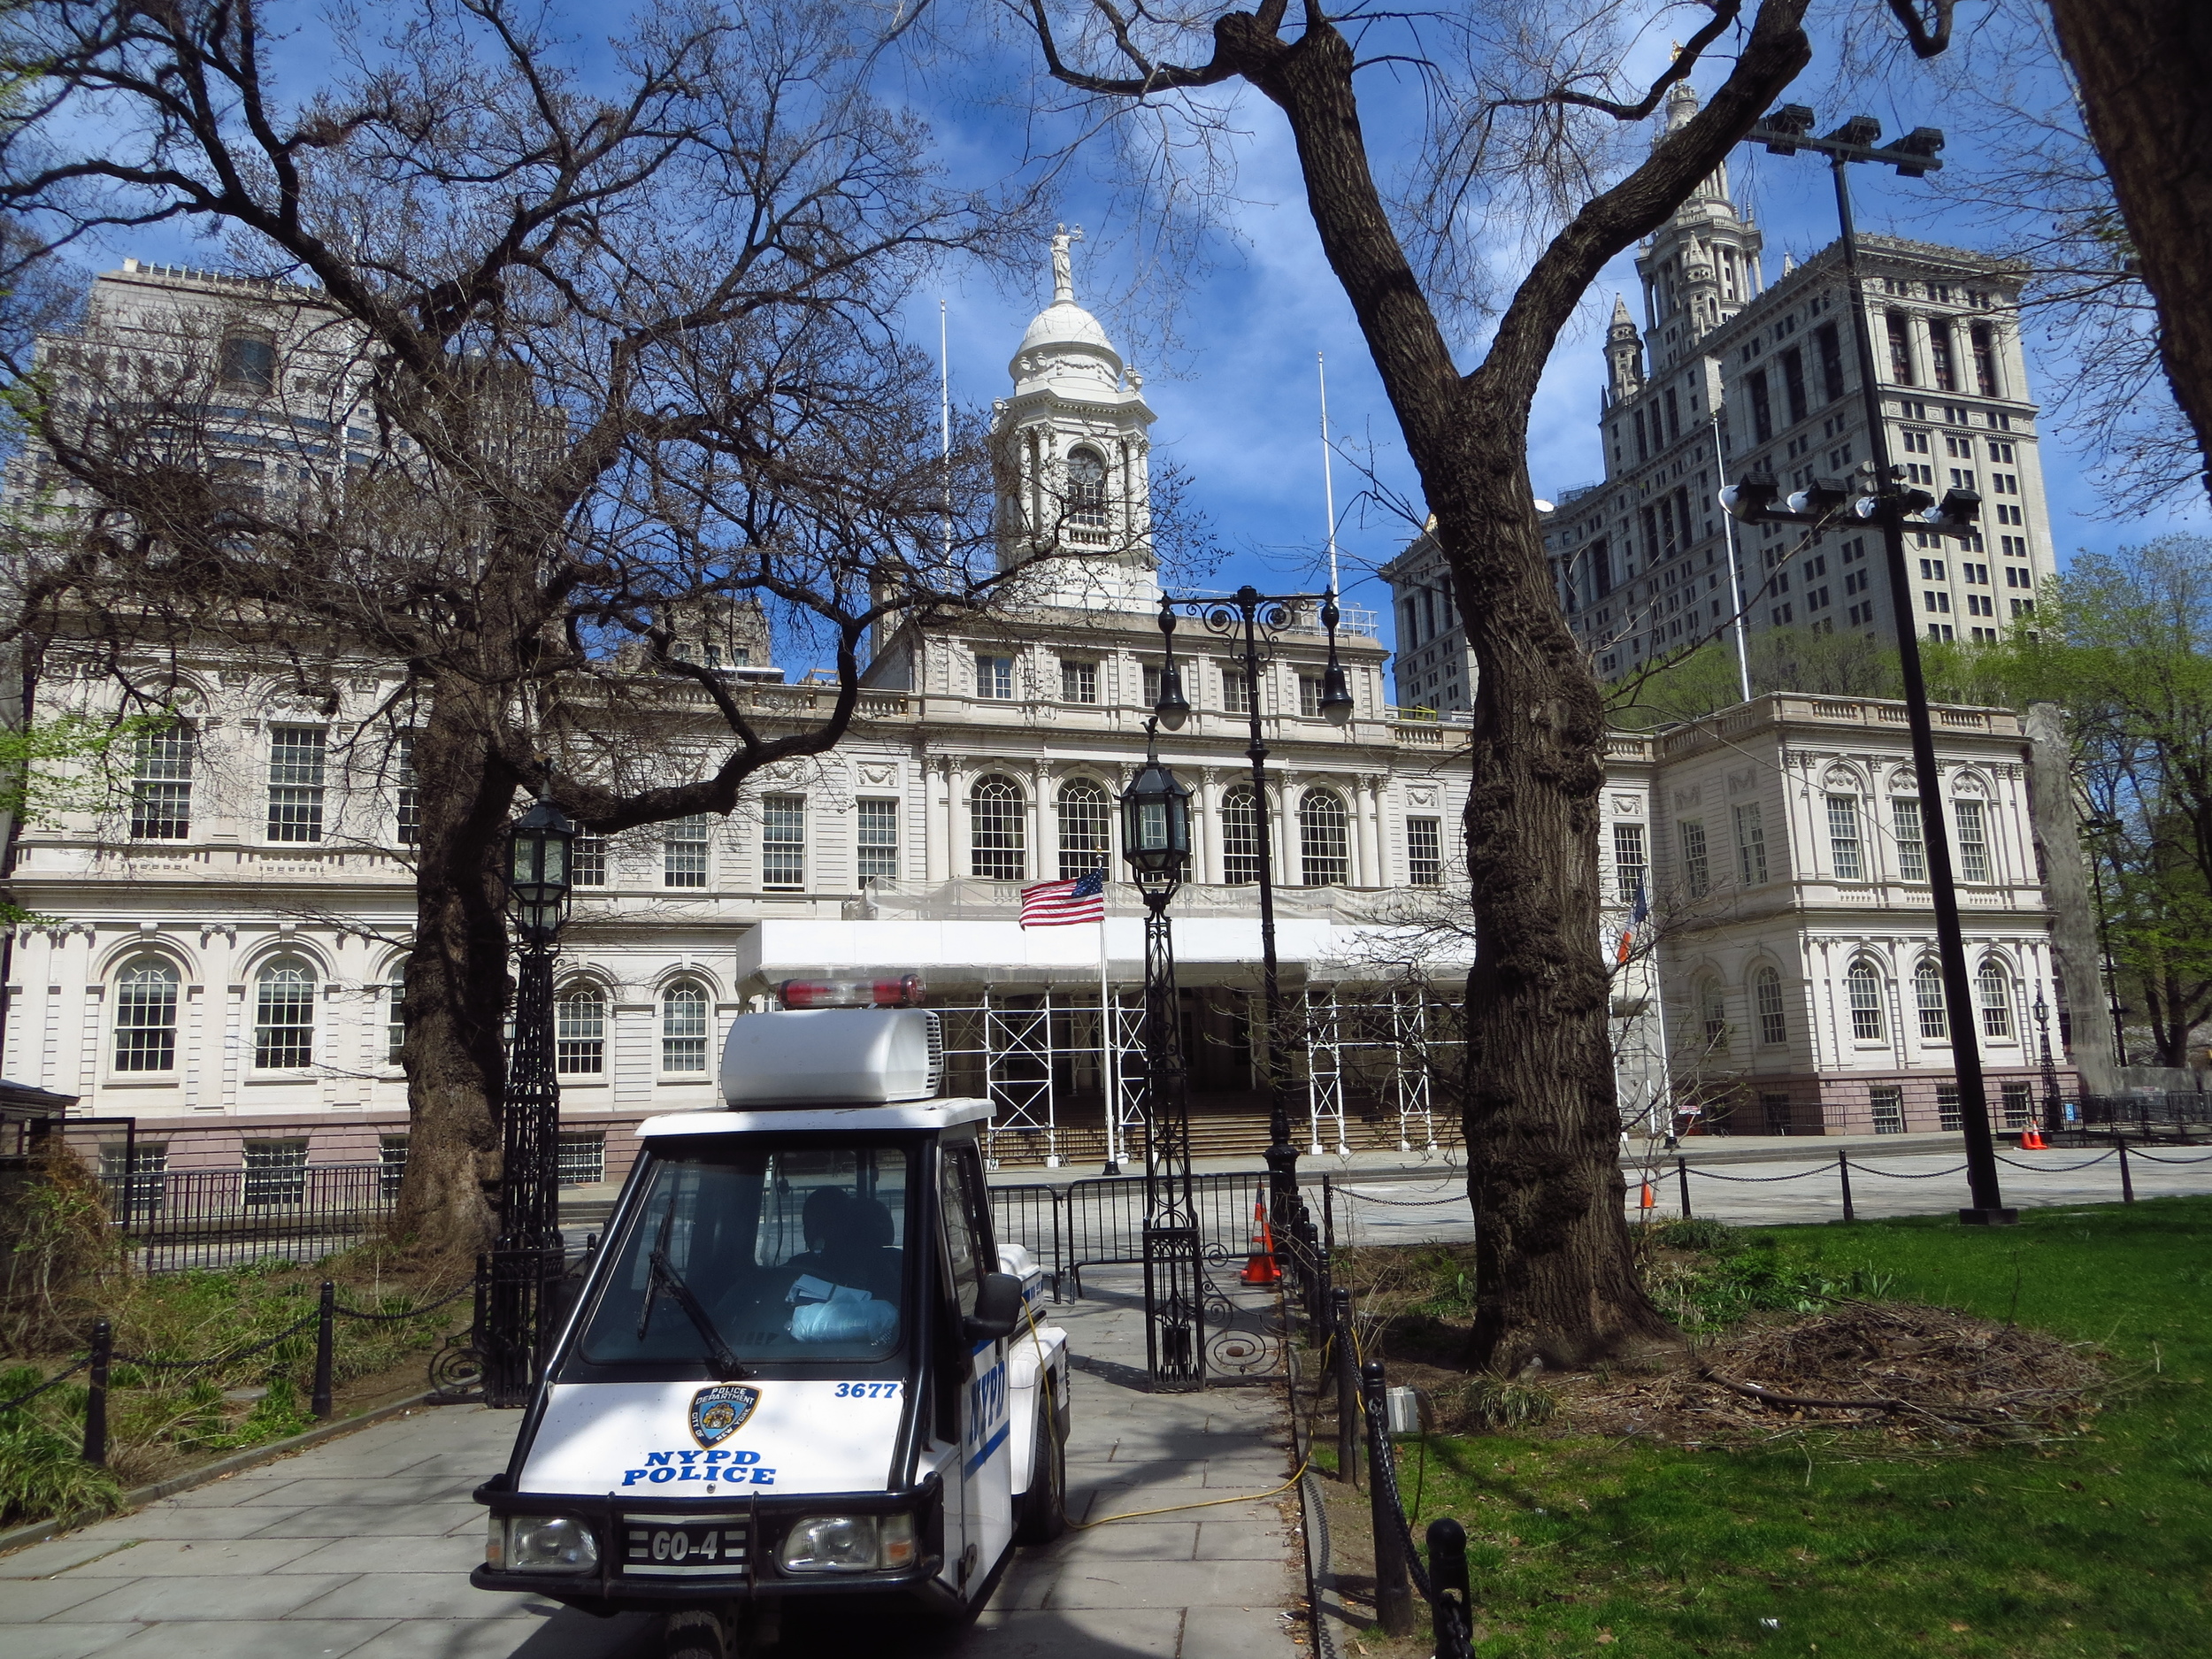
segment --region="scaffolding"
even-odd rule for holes
[[[1304,1001],[1304,1043],[1309,1114],[1309,1156],[1348,1155],[1348,1105],[1363,1098],[1396,1120],[1395,1147],[1401,1152],[1432,1155],[1439,1151],[1432,1108],[1432,1081],[1447,1051],[1463,1046],[1440,1016],[1451,1007],[1424,991],[1393,987],[1347,1001],[1335,991],[1307,992]]]

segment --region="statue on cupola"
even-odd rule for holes
[[[1142,396],[1141,376],[1125,365],[1099,322],[1076,302],[1071,248],[1082,239],[1081,228],[1062,226],[1050,239],[1051,303],[1031,321],[1009,365],[1014,391],[995,403],[993,432],[1001,447],[1000,563],[1010,570],[1048,553],[1056,556],[1023,595],[1031,603],[1076,609],[1142,611],[1156,607],[1159,593],[1150,536],[1148,429],[1156,418]]]

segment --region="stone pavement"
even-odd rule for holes
[[[196,1659],[649,1659],[657,1645],[644,1615],[600,1620],[530,1595],[494,1595],[471,1588],[465,1573],[481,1557],[485,1520],[468,1492],[505,1463],[519,1414],[452,1406],[426,1409],[0,1558],[0,1654],[6,1659],[79,1659],[91,1655]],[[1287,1610],[1301,1588],[1294,1494],[1071,1531],[1055,1546],[1017,1552],[981,1616],[967,1629],[930,1630],[908,1612],[827,1605],[787,1617],[777,1651],[798,1659],[835,1653],[1105,1659],[1290,1659]],[[1290,1474],[1279,1386],[1155,1397],[1141,1391],[1144,1332],[1134,1271],[1101,1269],[1085,1286],[1094,1294],[1055,1314],[1070,1328],[1077,1356],[1069,1468],[1071,1516],[1079,1520],[1277,1487]]]

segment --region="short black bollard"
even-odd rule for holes
[[[1439,1517],[1426,1530],[1435,1659],[1469,1659],[1471,1653],[1471,1587],[1464,1528],[1453,1517]]]
[[[112,1329],[110,1320],[100,1319],[94,1325],[90,1343],[88,1392],[81,1455],[83,1462],[96,1466],[105,1466],[108,1437],[107,1401],[112,1350]]]
[[[1358,1382],[1353,1336],[1352,1293],[1340,1287],[1332,1293],[1334,1352],[1333,1364],[1338,1402],[1338,1456],[1340,1481],[1357,1485],[1363,1409]]]
[[[1681,1216],[1686,1219],[1693,1215],[1686,1158],[1678,1157],[1678,1173],[1679,1188]]]
[[[333,1376],[335,1308],[334,1282],[325,1279],[320,1286],[314,1375],[311,1407],[312,1416],[325,1421],[333,1415]]]
[[[1838,1167],[1840,1184],[1844,1220],[1848,1224],[1855,1221],[1855,1216],[1849,1177],[1848,1153],[1838,1152]]]
[[[1394,1492],[1394,1481],[1386,1476],[1392,1452],[1386,1428],[1385,1406],[1385,1369],[1380,1362],[1371,1362],[1362,1368],[1363,1406],[1369,1426],[1370,1499],[1377,1586],[1375,1599],[1379,1623],[1386,1633],[1398,1638],[1411,1634],[1414,1627],[1413,1594],[1408,1568],[1404,1519]]]
[[[2124,1202],[2131,1204],[2135,1200],[2126,1141],[2123,1140],[2116,1140]]]

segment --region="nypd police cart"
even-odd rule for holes
[[[739,1016],[728,1034],[719,1081],[726,1109],[668,1114],[641,1125],[642,1148],[527,1407],[508,1468],[475,1493],[490,1511],[486,1560],[471,1576],[479,1588],[530,1592],[595,1612],[666,1611],[669,1654],[721,1655],[770,1624],[787,1598],[863,1594],[910,1597],[949,1615],[972,1611],[1013,1545],[1052,1540],[1064,1529],[1064,1448],[1071,1417],[1066,1333],[1046,1322],[1045,1277],[1025,1250],[995,1240],[978,1139],[987,1101],[938,1098],[943,1054],[935,1015],[919,1007],[876,1005],[918,999],[918,981],[786,986],[786,1010]]]

